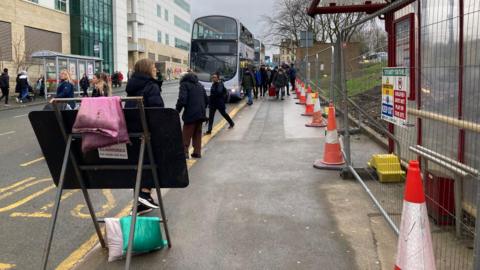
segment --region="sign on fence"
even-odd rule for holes
[[[384,120],[399,126],[406,126],[407,122],[407,98],[409,95],[410,77],[409,72],[409,68],[383,68],[382,85],[382,103],[381,118]]]

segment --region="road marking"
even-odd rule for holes
[[[3,192],[14,188],[25,183],[33,180],[37,178],[33,177],[29,177],[27,178],[26,178],[17,182],[16,182],[13,184],[4,188],[0,188],[0,193],[2,193]]]
[[[21,164],[20,165],[21,167],[25,167],[33,164],[43,160],[46,158],[42,157],[39,157],[41,158],[38,158],[34,160]]]
[[[16,132],[14,131],[7,131],[9,132],[1,133],[0,132],[0,136],[8,135],[13,134]]]
[[[97,212],[96,211],[96,216],[99,217],[105,217],[108,212],[109,212],[116,207],[116,201],[110,189],[105,189],[101,191],[107,200],[106,203],[102,206],[102,210]],[[71,212],[72,216],[84,219],[89,219],[91,218],[90,213],[82,213],[82,209],[86,207],[86,205],[84,204],[78,204]]]
[[[40,208],[42,211],[32,213],[20,212],[15,212],[10,215],[10,217],[20,217],[39,218],[51,218],[51,213],[47,213],[47,209],[48,210],[53,207],[54,203],[55,202],[51,202],[46,205]],[[71,196],[79,190],[72,190],[74,191],[69,191],[63,194],[61,198],[61,201],[63,201]]]
[[[0,263],[0,270],[14,269],[13,268],[17,266],[14,264],[10,264]]]
[[[55,188],[55,187],[56,186],[52,185],[48,187],[43,189],[24,198],[14,203],[9,205],[2,208],[0,208],[0,213],[8,211],[16,208],[32,200],[37,197],[38,197],[51,190]]]
[[[38,179],[40,180],[30,182],[13,190],[14,191],[9,191],[4,193],[0,193],[0,200],[1,200],[25,189],[31,186],[35,185],[52,180],[51,178],[47,178],[43,179]]]
[[[12,117],[15,118],[19,118],[27,116],[29,114],[21,114],[23,115],[19,115]]]
[[[56,270],[69,270],[73,268],[80,262],[84,259],[87,254],[98,244],[98,238],[96,234],[94,234],[77,249],[72,253],[62,262],[56,268]],[[226,124],[226,121],[222,120],[221,122],[216,125],[212,131],[212,135],[204,135],[202,138],[202,146],[206,145]],[[128,215],[130,212],[133,201],[130,201],[127,205],[121,212],[116,215],[117,218]],[[232,118],[246,105],[245,101],[238,106],[233,109],[229,114]],[[189,170],[198,160],[193,159],[191,160],[187,160],[187,165]],[[104,234],[104,230],[102,227],[102,234]],[[168,190],[161,195],[163,196]]]

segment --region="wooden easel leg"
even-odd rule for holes
[[[70,153],[72,138],[73,137],[69,136],[67,142],[64,156],[61,171],[56,195],[52,212],[52,218],[50,222],[48,236],[45,248],[44,249],[43,261],[42,265],[43,265],[42,269],[47,269],[48,260],[50,252],[52,242],[59,209],[64,183],[66,171],[68,163],[68,158]]]
[[[134,235],[134,230],[136,222],[137,216],[137,205],[141,186],[141,182],[143,169],[143,164],[145,149],[145,138],[142,138],[140,149],[138,164],[135,187],[134,192],[134,199],[132,213],[130,229],[129,236],[127,252],[126,257],[126,262],[125,269],[128,270],[130,269],[133,245]]]

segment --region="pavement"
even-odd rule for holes
[[[360,186],[354,181],[341,179],[338,172],[313,169],[312,163],[322,155],[325,133],[324,129],[306,128],[304,124],[310,119],[301,115],[304,106],[297,105],[289,98],[283,102],[274,100],[260,100],[238,112],[234,130],[220,130],[204,149],[203,158],[189,164],[190,186],[184,189],[165,190],[163,194],[172,242],[172,248],[133,257],[132,269],[326,269],[392,269],[396,242],[394,235]],[[86,256],[73,256],[78,260],[73,269],[123,269],[125,260],[107,263],[108,251],[103,249],[97,244]],[[358,165],[367,161],[371,153],[379,152],[381,148],[362,135],[355,135],[352,147],[365,154],[354,157]],[[97,242],[94,236],[91,242]]]
[[[0,224],[0,269],[39,269],[41,261],[55,193],[49,172],[28,119],[28,113],[33,110],[42,110],[44,103],[7,110],[0,111]],[[96,239],[92,237],[94,230],[80,191],[65,191],[63,197],[50,260],[49,269],[70,269],[96,245]],[[98,216],[105,217],[128,214],[130,210],[131,190],[92,190],[90,194]],[[178,94],[178,82],[164,84],[162,95],[167,107],[174,107]],[[229,113],[236,113],[244,103],[229,104],[228,109]],[[217,116],[215,123],[217,132],[223,128],[222,118]],[[120,88],[119,94],[123,93]]]

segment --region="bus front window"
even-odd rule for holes
[[[202,54],[198,54],[196,55],[192,55],[192,69],[197,75],[200,81],[209,82],[211,74],[218,72],[226,82],[235,76],[237,64],[235,55],[224,55]]]

